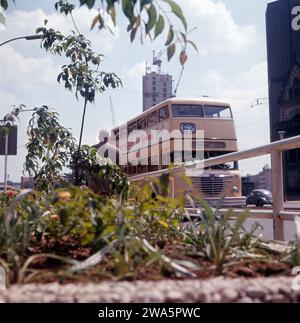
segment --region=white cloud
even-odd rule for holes
[[[125,82],[129,84],[131,88],[135,88],[139,89],[141,88],[141,84],[142,76],[145,74],[146,64],[145,62],[139,62],[141,63],[137,63],[126,71],[125,70],[124,76],[125,74]]]
[[[51,83],[53,84],[60,70],[59,66],[55,65],[53,61],[51,56],[46,56],[38,58],[29,58],[24,57],[21,53],[16,51],[13,47],[7,45],[2,48],[0,52],[1,68],[1,81],[3,81],[7,84],[14,83],[22,83],[25,85],[29,86],[32,84],[38,84],[43,83],[47,84]]]
[[[197,18],[197,20],[189,20],[190,26],[192,26],[191,23],[195,23],[198,27],[196,31],[191,34],[191,38],[196,40],[201,54],[208,54],[212,52],[220,53],[239,54],[247,49],[254,43],[256,36],[256,28],[252,25],[239,25],[234,19],[231,13],[222,1],[204,0],[187,0],[189,1],[178,0],[185,12]]]

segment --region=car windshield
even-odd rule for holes
[[[253,192],[260,193],[266,195],[271,196],[272,194],[270,191],[266,190],[258,190]]]
[[[236,167],[234,163],[233,162],[231,163],[225,163],[212,166],[211,165],[211,169],[217,170],[219,169],[224,170],[228,170],[232,169],[230,170],[236,169]]]

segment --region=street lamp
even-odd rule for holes
[[[23,39],[28,40],[32,40],[43,39],[44,37],[44,35],[28,35],[30,36],[25,36],[17,37],[10,39],[0,44],[0,46],[1,46],[10,42],[17,40]]]

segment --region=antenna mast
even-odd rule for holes
[[[157,56],[155,56],[155,52],[153,49],[153,65],[157,65],[158,67],[158,74],[161,74],[161,70],[162,60],[160,58],[161,54],[160,56],[160,52]]]

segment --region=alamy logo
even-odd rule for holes
[[[300,31],[300,6],[295,6],[292,10],[292,15],[293,17],[292,22],[292,29],[295,31]]]
[[[6,274],[5,270],[1,265],[0,268],[0,291],[2,291],[6,289]]]

